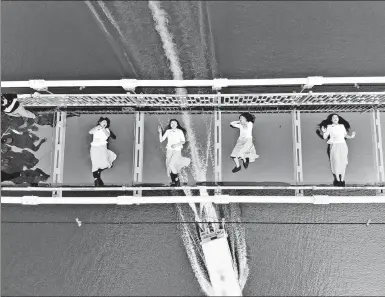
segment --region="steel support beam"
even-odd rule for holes
[[[214,169],[215,175],[215,182],[217,183],[222,181],[222,131],[221,127],[222,121],[221,111],[217,110],[214,113],[215,118],[214,121],[215,126],[214,137],[214,142],[215,142],[214,146],[215,152],[214,151],[215,163]],[[215,193],[220,195],[220,190],[219,189],[219,193]]]
[[[66,124],[66,117],[67,113],[60,111],[55,114],[56,118],[55,137],[53,162],[53,166],[52,175],[54,184],[63,184],[64,157],[65,144]],[[53,197],[62,197],[62,190],[55,190],[51,193]]]
[[[376,178],[378,183],[385,185],[384,159],[384,153],[382,140],[382,136],[380,116],[380,110],[373,110],[371,113],[372,130],[372,134],[374,153],[374,159],[376,171]],[[379,195],[385,195],[385,190],[378,190],[377,193]]]
[[[302,154],[302,149],[301,132],[300,111],[294,110],[292,112],[292,130],[293,150],[294,172],[294,179],[296,184],[304,183],[303,182],[303,177]],[[296,196],[303,196],[303,190],[296,190]]]
[[[134,146],[133,171],[133,184],[142,183],[143,171],[143,167],[144,145],[144,112],[135,112],[135,124],[134,141],[135,139]],[[142,192],[141,190],[134,190],[134,196],[141,196]]]

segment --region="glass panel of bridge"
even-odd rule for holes
[[[165,149],[167,143],[167,139],[161,144],[159,140],[157,128],[159,124],[164,128],[171,119],[177,119],[180,123],[187,131],[190,136],[194,136],[196,142],[191,141],[186,143],[182,151],[182,155],[192,159],[191,165],[184,172],[189,184],[195,184],[198,178],[192,174],[192,163],[202,163],[201,170],[204,181],[214,182],[213,166],[214,146],[213,142],[214,128],[214,117],[213,113],[206,113],[198,114],[194,113],[178,114],[156,114],[146,113],[144,124],[144,151],[143,174],[143,183],[169,184],[171,181],[169,176],[167,176],[165,161],[166,160]],[[198,150],[198,158],[192,158],[191,156],[190,147]],[[188,129],[190,123],[192,130]]]
[[[348,149],[348,165],[345,178],[346,182],[352,184],[357,184],[374,183],[376,180],[376,171],[374,163],[374,156],[372,136],[371,115],[369,112],[363,113],[342,112],[338,114],[348,121],[355,132],[356,130],[356,137],[353,139],[347,139]],[[311,184],[332,184],[333,180],[333,176],[330,169],[330,165],[327,153],[327,146],[326,141],[317,136],[316,132],[317,124],[328,117],[328,113],[301,113],[302,149],[303,161],[304,183]]]
[[[82,114],[78,116],[67,117],[64,170],[63,183],[67,185],[84,185],[93,186],[93,179],[91,166],[90,151],[90,144],[92,141],[92,136],[87,132],[92,128],[96,126],[97,122],[100,117],[108,117],[111,122],[110,130],[116,135],[116,140],[110,138],[108,148],[118,155],[114,163],[112,168],[102,172],[102,179],[106,185],[132,185],[132,179],[133,150],[134,136],[134,127],[135,121],[134,114]]]
[[[254,142],[257,154],[260,156],[255,162],[250,164],[247,170],[243,169],[235,174],[231,172],[235,165],[230,156],[238,138],[239,134],[239,130],[230,128],[230,122],[239,119],[239,113],[227,113],[222,115],[222,176],[224,182],[266,182],[272,185],[277,182],[284,183],[294,183],[293,154],[291,118],[291,113],[269,114],[257,113],[255,121],[253,131]]]

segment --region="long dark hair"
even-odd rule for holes
[[[332,118],[334,115],[338,116],[339,120],[338,123],[344,125],[347,132],[348,131],[350,130],[350,125],[348,121],[347,121],[343,118],[337,114],[333,113],[334,114],[331,114],[324,120],[320,123],[319,122],[318,127],[321,129],[323,127],[327,128],[327,126],[333,124],[332,119]]]
[[[110,119],[107,117],[100,117],[97,123],[98,126],[103,120],[104,122],[104,119],[107,123],[106,129],[107,128],[111,127],[110,126]]]
[[[9,93],[1,93],[1,98],[8,99],[6,100],[11,100],[17,98],[17,94]]]
[[[162,127],[162,133],[163,131],[162,135],[164,135],[164,134],[167,130],[171,129],[171,122],[174,121],[177,123],[177,129],[179,129],[183,132],[185,137],[187,136],[187,132],[186,129],[185,129],[180,125],[179,121],[175,119],[171,119],[169,122],[169,123],[165,128],[164,130]]]
[[[242,113],[239,117],[240,118],[241,116],[245,118],[247,122],[249,122],[254,123],[255,119],[255,116],[247,112]]]
[[[109,118],[107,117],[100,117],[97,123],[98,126],[104,119],[107,123],[106,128],[110,128],[110,122],[111,123]],[[111,131],[111,128],[110,131],[110,137],[114,139],[116,139],[116,135]]]

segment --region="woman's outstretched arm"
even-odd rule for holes
[[[162,129],[159,125],[158,129],[159,137],[159,141],[162,142],[168,137],[169,130],[167,130],[164,134],[163,136],[162,133]]]
[[[346,130],[345,128],[346,135],[345,133],[345,138],[349,139],[353,139],[356,135],[356,132],[351,130],[352,129],[350,129],[346,131]]]
[[[231,127],[240,128],[240,121],[232,121],[230,124]]]

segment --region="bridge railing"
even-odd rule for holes
[[[233,87],[268,86],[303,86],[308,89],[314,86],[335,85],[370,85],[385,84],[385,76],[373,77],[332,77],[313,76],[305,78],[285,78],[263,79],[231,79],[223,78],[208,80],[141,80],[131,79],[109,80],[62,80],[50,81],[41,79],[25,81],[1,81],[1,88],[30,88],[39,91],[57,87],[65,88],[74,87],[84,88],[89,87],[120,87],[126,90],[132,91],[139,87],[148,87],[161,88],[165,87],[180,88],[188,88],[192,87],[207,88],[211,88],[214,90],[221,90],[222,88]]]
[[[117,204],[121,205],[146,204],[204,203],[210,202],[218,204],[239,203],[304,203],[319,204],[342,203],[385,203],[385,186],[350,186],[343,188],[324,186],[191,186],[173,187],[143,186],[133,187],[129,186],[103,187],[98,188],[92,187],[3,187],[1,204],[24,204],[28,205],[49,204]],[[192,195],[185,195],[182,190],[190,190]],[[299,196],[294,193],[300,189],[304,194]],[[142,192],[140,196],[134,194],[138,191]],[[245,194],[242,190],[247,190],[250,195]],[[51,193],[60,193],[57,197]],[[378,192],[383,193],[378,196]]]
[[[93,191],[97,192],[112,191],[135,191],[139,190],[146,191],[184,190],[215,190],[219,189],[224,190],[312,190],[316,191],[323,190],[330,190],[334,191],[347,190],[385,190],[385,185],[358,185],[342,187],[329,186],[301,185],[279,186],[260,186],[250,185],[228,186],[216,185],[210,186],[191,186],[188,185],[177,187],[165,186],[103,186],[105,187],[70,186],[44,187],[46,186],[34,187],[28,186],[24,187],[16,186],[3,186],[1,191],[33,191],[42,192],[61,191],[65,192],[76,191]]]
[[[279,94],[231,94],[209,95],[185,95],[140,94],[40,94],[20,98],[24,106],[39,107],[51,107],[55,106],[64,107],[102,107],[106,106],[113,107],[115,106],[141,108],[140,107],[233,107],[272,106],[306,106],[343,105],[355,106],[370,105],[385,105],[385,92],[366,92],[354,93],[350,92],[338,93],[301,93]]]

